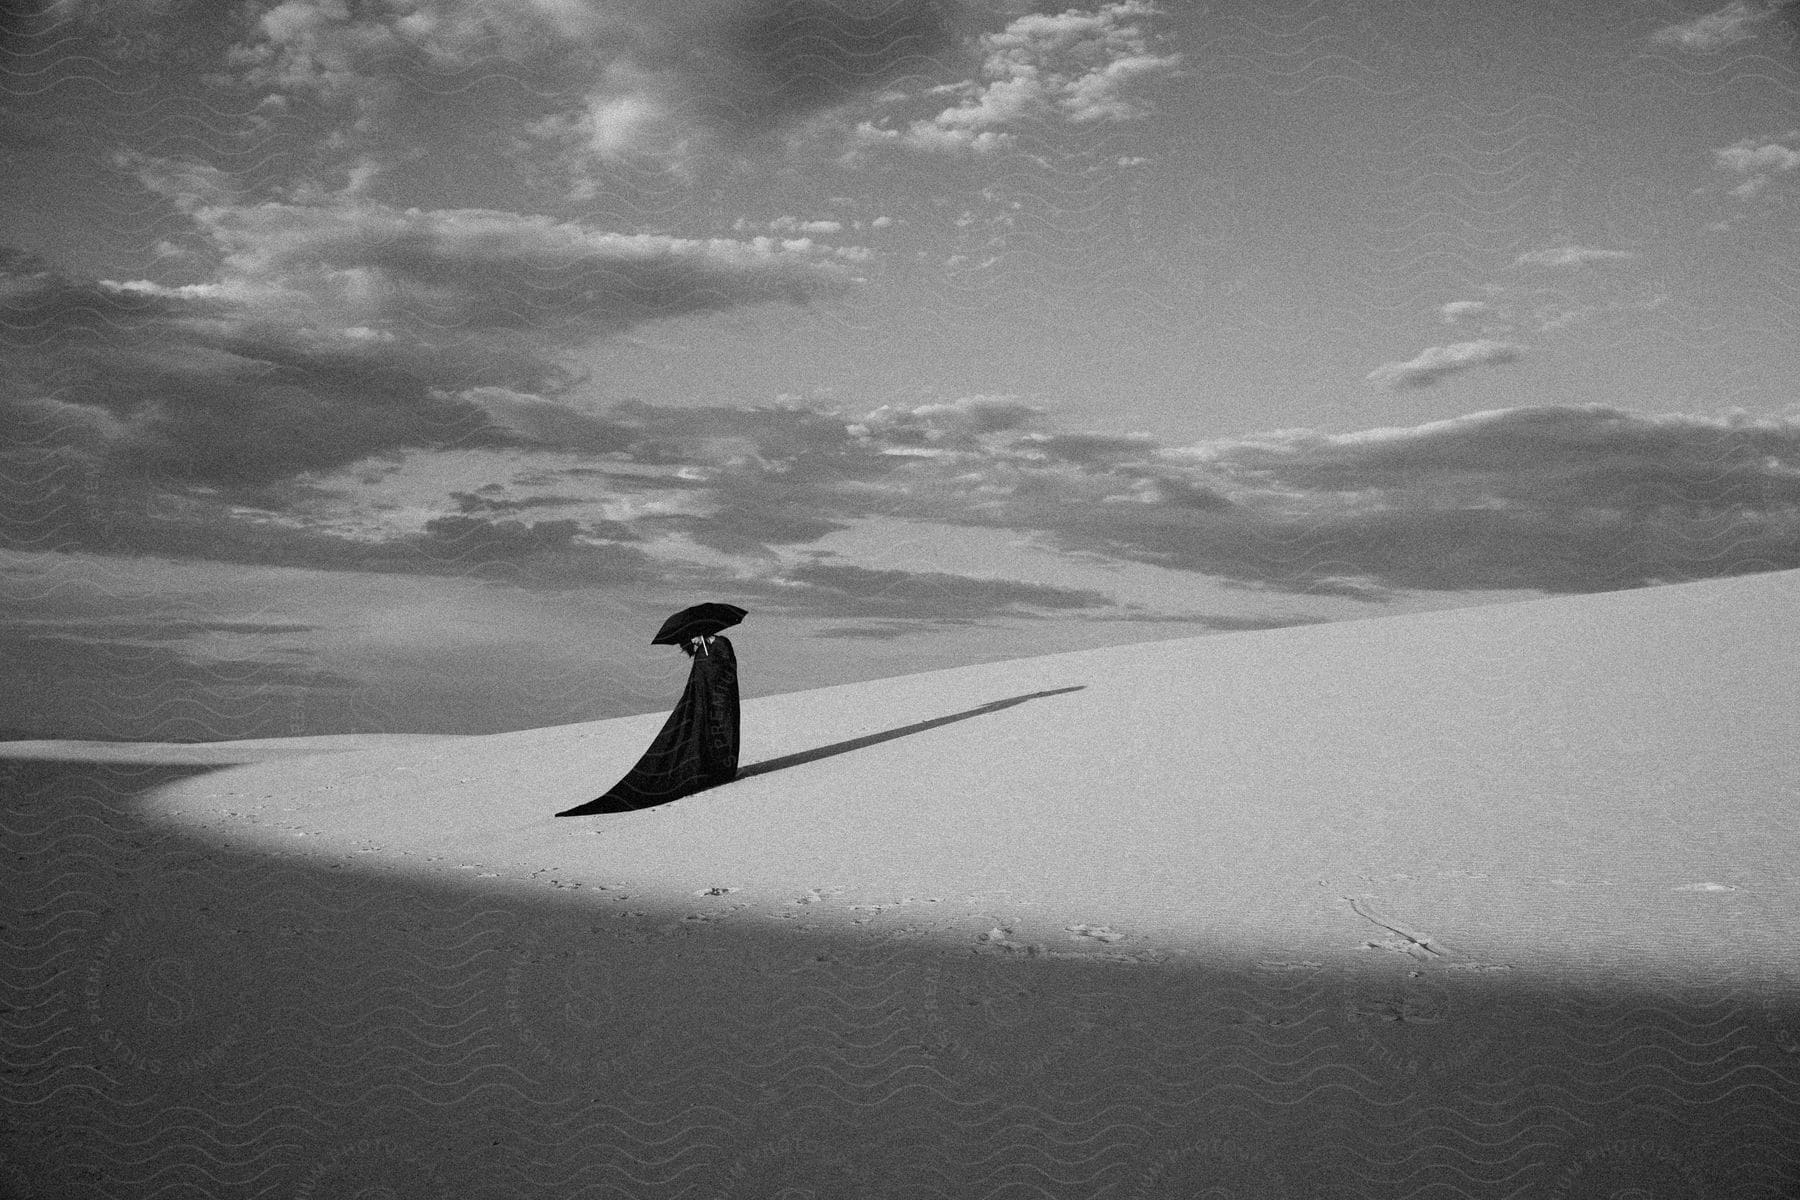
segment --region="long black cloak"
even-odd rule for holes
[[[599,798],[555,815],[570,816],[627,811],[658,805],[731,780],[736,776],[739,745],[739,709],[735,654],[728,639],[717,635],[700,640],[683,696],[644,755],[626,776]]]

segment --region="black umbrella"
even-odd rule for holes
[[[668,617],[650,644],[676,644],[691,638],[716,634],[728,627],[738,624],[747,614],[747,610],[730,604],[707,602],[687,608]]]

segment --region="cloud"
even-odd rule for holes
[[[1362,494],[1376,503],[1346,506],[1321,522],[1319,540],[1392,587],[1533,587],[1553,591],[1575,591],[1782,567],[1800,562],[1800,421],[1683,416],[1652,417],[1599,406],[1510,409],[1404,429],[1329,437],[1297,437],[1274,455],[1255,449],[1245,463],[1262,461],[1274,479],[1312,494]]]
[[[404,446],[481,444],[488,422],[478,407],[435,392],[419,376],[347,344],[316,346],[237,320],[229,305],[208,297],[102,281],[78,280],[16,263],[0,272],[5,319],[0,325],[0,429],[13,470],[79,471],[88,497],[116,493],[123,502],[137,503],[136,487],[257,486]]]
[[[891,448],[910,447],[945,449],[969,445],[983,435],[1021,428],[1042,417],[1044,411],[1010,396],[976,395],[945,403],[932,403],[914,406],[891,405],[879,407],[847,427],[853,436]]]
[[[1299,592],[1337,581],[1374,588],[1445,590],[1527,588],[1556,592],[1597,590],[1800,565],[1800,421],[1679,416],[1655,417],[1594,406],[1503,410],[1410,428],[1337,435],[1291,432],[1162,452],[1156,458],[1231,502],[1227,508],[1177,510],[1166,500],[1146,505],[1093,504],[1069,510],[1055,535],[1071,545]]]
[[[1754,138],[1747,138],[1730,146],[1714,152],[1717,166],[1741,173],[1749,173],[1756,170],[1787,171],[1800,166],[1800,151],[1776,142],[1758,144]]]
[[[0,533],[21,549],[73,549],[400,574],[480,574],[541,586],[602,586],[634,580],[706,578],[793,602],[799,611],[970,619],[982,606],[1101,607],[1093,596],[882,574],[849,562],[794,574],[788,552],[872,519],[1013,530],[1089,562],[1140,562],[1262,590],[1377,600],[1398,590],[1596,590],[1800,565],[1800,421],[1641,414],[1596,406],[1516,408],[1407,428],[1332,435],[1296,429],[1174,447],[1147,435],[1057,430],[1046,413],[1015,396],[979,396],[848,413],[796,404],[668,408],[627,402],[584,414],[551,398],[490,386],[440,394],[416,386],[381,404],[429,433],[428,401],[473,432],[460,462],[492,453],[495,472],[516,473],[521,490],[461,485],[392,515],[328,470],[237,487],[181,486],[118,449],[142,434],[135,415],[66,393],[0,449]],[[1396,366],[1439,373],[1466,356]],[[228,446],[235,435],[222,410],[214,436]]]
[[[1635,272],[1590,269],[1601,263],[1628,263],[1636,258],[1635,252],[1569,244],[1516,254],[1510,268],[1573,268],[1549,277],[1534,269],[1530,275],[1485,284],[1481,289],[1483,299],[1452,300],[1437,307],[1439,324],[1456,327],[1469,342],[1427,351],[1411,363],[1388,363],[1374,378],[1406,387],[1415,377],[1426,384],[1441,378],[1445,367],[1459,369],[1466,356],[1468,365],[1509,360],[1506,338],[1520,330],[1548,333],[1593,320],[1654,308],[1667,299],[1647,294]]]
[[[569,496],[547,495],[529,496],[515,499],[499,495],[505,490],[499,484],[489,484],[469,492],[449,492],[449,498],[456,503],[461,514],[482,513],[512,513],[539,508],[552,508],[576,506],[584,503],[580,498]]]
[[[1099,467],[1113,462],[1140,460],[1157,448],[1156,440],[1145,434],[1115,435],[1088,433],[1028,433],[1012,444],[1016,450],[1040,455],[1046,459]]]
[[[457,514],[428,519],[421,533],[370,546],[354,565],[361,570],[505,579],[530,586],[587,586],[634,583],[656,575],[654,563],[641,549],[594,537],[592,527],[572,519],[527,522]]]
[[[438,393],[439,398],[463,402],[480,410],[494,429],[524,444],[595,454],[608,454],[625,449],[633,439],[629,429],[555,399],[503,387],[479,386],[456,393]]]
[[[27,329],[50,335],[66,330],[87,333],[134,330],[161,318],[201,314],[203,307],[177,294],[107,281],[76,279],[54,269],[46,260],[13,247],[0,247],[0,313],[5,315],[5,327],[22,332]]]
[[[990,433],[962,435],[925,453],[917,428],[946,414],[890,411],[879,423],[796,409],[740,413],[729,443],[687,443],[686,454],[739,465],[705,475],[699,492],[738,536],[754,533],[766,511],[777,528],[793,514],[848,525],[866,516],[1025,531],[1091,561],[1142,562],[1279,591],[1376,599],[1396,589],[1584,591],[1800,565],[1800,421],[1646,415],[1594,406],[1509,409],[1409,428],[1334,435],[1295,430],[1174,448],[1144,437],[1055,433],[1016,414]],[[662,425],[663,411],[642,408],[647,434]],[[696,528],[713,519],[704,513],[682,518]]]
[[[1580,266],[1596,262],[1627,260],[1635,257],[1632,252],[1570,245],[1524,253],[1515,258],[1512,266]]]
[[[1018,17],[1001,30],[979,37],[980,67],[976,78],[931,89],[929,95],[949,95],[956,103],[898,129],[864,121],[854,131],[863,146],[894,145],[926,152],[986,154],[1011,145],[1019,128],[1033,121],[1052,121],[1075,125],[1133,120],[1148,114],[1148,105],[1130,94],[1136,83],[1174,70],[1181,56],[1159,53],[1143,22],[1157,11],[1143,0],[1122,0],[1090,10],[1071,9],[1057,14],[1034,13]]]
[[[1477,340],[1429,347],[1410,360],[1383,364],[1366,377],[1369,381],[1384,384],[1397,389],[1430,387],[1451,376],[1480,367],[1516,362],[1522,357],[1522,348],[1516,344],[1484,337]]]
[[[580,523],[573,520],[559,520],[528,523],[514,520],[498,520],[462,515],[440,517],[427,521],[421,542],[435,551],[442,548],[452,557],[475,561],[513,559],[567,549],[581,531]]]
[[[1759,26],[1779,13],[1792,0],[1777,0],[1773,3],[1749,3],[1743,0],[1732,3],[1688,21],[1660,28],[1651,34],[1652,42],[1694,52],[1710,52],[1757,36]]]
[[[143,158],[133,162],[144,185],[172,200],[220,255],[219,278],[211,284],[170,289],[139,285],[146,293],[229,302],[253,318],[306,323],[316,334],[344,338],[348,329],[374,332],[395,329],[421,339],[445,331],[521,331],[569,340],[618,332],[650,320],[771,301],[802,302],[818,290],[847,282],[859,256],[853,249],[821,247],[806,238],[694,238],[613,232],[541,215],[481,209],[404,209],[357,199],[327,204],[248,203],[227,196],[205,169]]]
[[[1742,181],[1731,191],[1734,196],[1746,199],[1763,190],[1774,178],[1800,168],[1800,149],[1785,144],[1791,141],[1800,141],[1800,130],[1790,130],[1779,139],[1764,140],[1748,137],[1713,152],[1715,169],[1732,172],[1742,177]]]
[[[364,514],[360,531],[314,526],[305,505],[284,506],[276,494],[267,508],[252,507],[230,497],[183,495],[132,481],[97,488],[91,469],[59,470],[40,459],[21,468],[16,456],[0,457],[0,470],[10,479],[28,479],[34,486],[30,498],[0,487],[0,548],[41,552],[88,552],[180,560],[385,575],[501,578],[525,586],[549,587],[615,585],[656,578],[664,569],[640,548],[620,542],[637,534],[606,523],[569,520],[525,521],[450,513],[430,519],[417,532],[382,530],[374,514]]]
[[[388,89],[394,81],[427,72],[438,75],[503,60],[522,66],[577,54],[580,63],[590,63],[620,52],[633,36],[633,26],[608,7],[512,0],[421,0],[417,3],[375,7],[342,4],[339,0],[285,0],[262,9],[229,57],[246,85],[286,94],[304,93],[327,101],[351,98],[367,100]]]
[[[841,221],[825,219],[804,220],[790,216],[779,216],[769,223],[770,231],[774,233],[809,235],[834,235],[842,232],[844,227]]]
[[[757,0],[710,9],[702,27],[675,26],[664,53],[682,63],[683,83],[699,116],[708,126],[736,139],[753,136],[876,91],[905,73],[924,70],[954,47],[958,34],[954,7],[931,0]]]
[[[577,200],[598,194],[597,173],[622,164],[690,174],[708,159],[728,163],[744,151],[774,146],[781,130],[870,93],[903,74],[926,70],[957,45],[959,7],[936,0],[734,0],[697,4],[580,3],[567,0],[415,0],[393,5],[346,5],[336,0],[286,0],[263,9],[230,52],[233,82],[281,106],[328,110],[338,124],[332,136],[346,146],[415,146],[418,134],[452,142],[494,130],[512,143],[524,174]],[[516,92],[502,110],[480,98],[496,76],[517,82]]]
[[[1108,595],[1098,591],[1024,583],[1002,579],[986,579],[940,572],[875,569],[813,562],[785,570],[774,580],[784,600],[802,605],[810,613],[827,617],[904,618],[911,620],[964,621],[996,615],[1037,616],[1033,610],[1072,610],[1109,607],[1114,603]]]
[[[559,353],[653,320],[764,303],[800,303],[851,280],[856,248],[822,248],[807,238],[697,238],[617,233],[541,216],[481,209],[402,209],[357,198],[317,204],[246,200],[216,168],[166,159],[124,159],[148,188],[166,198],[208,245],[215,263],[210,279],[184,285],[74,278],[20,252],[0,252],[0,421],[10,468],[26,479],[41,471],[82,479],[82,503],[68,508],[70,537],[99,537],[74,517],[96,505],[143,506],[148,495],[169,494],[194,504],[194,489],[262,490],[376,455],[414,448],[551,445],[599,454],[622,448],[627,435],[550,396],[569,381]],[[25,491],[9,510],[20,519],[59,502]]]
[[[1328,618],[1301,616],[1242,616],[1201,614],[1196,616],[1176,618],[1197,624],[1217,632],[1234,632],[1259,631],[1313,624],[1328,623]]]

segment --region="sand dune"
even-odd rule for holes
[[[699,888],[729,885],[744,904],[778,905],[814,888],[844,904],[1007,896],[1024,938],[1054,940],[1071,924],[1109,925],[1164,951],[1352,950],[1378,931],[1344,897],[1377,894],[1480,959],[1521,967],[1672,972],[1702,980],[1743,967],[1751,946],[1711,937],[1721,897],[1748,891],[1800,913],[1791,867],[1800,849],[1770,812],[1800,803],[1800,747],[1792,735],[1800,640],[1770,635],[1800,606],[1800,575],[1767,575],[1750,580],[1054,655],[753,700],[744,710],[746,779],[646,813],[550,822],[544,816],[601,790],[634,761],[662,714],[515,734],[390,745],[298,763],[279,757],[164,790],[153,810],[181,826],[285,852],[303,831],[313,854],[367,859],[470,857],[510,878],[554,867],[567,887],[625,879],[677,906]],[[759,772],[757,767],[811,751],[821,757]],[[1760,960],[1775,965],[1786,941],[1760,947]],[[887,738],[834,754],[831,747],[886,733]]]
[[[412,1195],[1164,1195],[1786,1195],[1800,1182],[1800,753],[1793,738],[1800,572],[1054,655],[747,701],[741,779],[651,811],[558,821],[549,814],[600,792],[636,758],[663,714],[467,739],[320,739],[178,747],[11,743],[8,829],[25,865],[8,985],[28,1018],[10,1027],[16,1181],[42,1188],[43,1164],[64,1157],[110,1182],[82,1194],[345,1195],[375,1185]]]

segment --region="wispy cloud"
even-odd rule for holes
[[[1685,22],[1676,23],[1657,29],[1651,36],[1652,42],[1698,53],[1710,52],[1756,37],[1762,25],[1788,6],[1793,0],[1776,0],[1772,3],[1750,3],[1744,0],[1734,2]]]
[[[1438,323],[1461,330],[1470,340],[1430,348],[1410,361],[1387,363],[1367,378],[1399,388],[1430,385],[1455,372],[1479,366],[1515,361],[1527,354],[1529,346],[1517,339],[1527,335],[1552,333],[1580,323],[1652,309],[1662,302],[1657,295],[1647,295],[1639,277],[1623,266],[1636,261],[1636,252],[1568,243],[1519,253],[1510,261],[1509,270],[1531,269],[1519,275],[1502,275],[1479,288],[1484,298],[1452,300],[1437,306]],[[1620,270],[1594,270],[1598,264],[1616,264]]]
[[[794,300],[848,278],[864,255],[854,247],[824,247],[807,238],[692,238],[609,231],[535,214],[476,209],[403,209],[358,198],[315,204],[241,201],[227,194],[206,167],[143,158],[132,163],[146,186],[170,199],[219,256],[219,278],[210,284],[163,290],[166,294],[233,305],[266,320],[307,321],[317,335],[353,330],[458,331],[503,329],[578,336],[618,332],[649,320],[772,300]]]
[[[1715,169],[1737,175],[1741,180],[1732,190],[1732,195],[1745,200],[1764,190],[1775,178],[1800,168],[1800,129],[1789,131],[1777,138],[1763,139],[1748,137],[1730,145],[1713,151]]]
[[[1523,356],[1523,349],[1515,343],[1488,338],[1431,346],[1409,360],[1385,363],[1368,374],[1367,380],[1397,389],[1431,387],[1452,376],[1478,368],[1515,362]]]
[[[1628,251],[1570,245],[1521,253],[1513,261],[1513,266],[1580,266],[1598,262],[1631,260],[1636,255]]]
[[[1033,121],[1056,121],[1075,125],[1129,120],[1147,115],[1148,106],[1131,92],[1137,82],[1170,72],[1180,62],[1180,55],[1159,52],[1145,23],[1156,10],[1143,0],[1122,0],[1090,10],[1071,9],[1055,14],[1028,14],[979,39],[980,69],[975,78],[931,89],[927,96],[951,98],[952,104],[900,128],[867,121],[858,126],[857,137],[865,146],[890,145],[928,152],[989,153],[1013,144],[1021,127]]]

